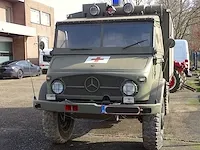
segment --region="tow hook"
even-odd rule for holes
[[[41,105],[39,104],[35,104],[35,108],[37,109],[41,108]]]

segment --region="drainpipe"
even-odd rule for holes
[[[24,52],[25,56],[24,55],[25,59],[25,60],[28,58],[27,53],[27,36],[24,36],[24,48],[25,54]]]

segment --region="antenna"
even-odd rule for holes
[[[32,87],[34,98],[34,100],[37,100],[36,96],[33,82],[31,73],[30,66],[31,65],[30,60],[27,60],[29,64],[29,73],[31,80]]]

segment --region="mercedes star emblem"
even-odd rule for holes
[[[88,90],[86,91],[93,93],[91,92],[96,92],[100,87],[100,83],[98,79],[94,77],[88,77],[85,81],[84,85],[86,90]]]

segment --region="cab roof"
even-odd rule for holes
[[[136,21],[140,20],[145,21],[151,20],[156,21],[160,21],[159,16],[155,15],[140,15],[138,16],[126,16],[110,17],[106,17],[90,18],[77,18],[67,19],[63,21],[58,21],[57,24],[61,24],[76,23],[90,22],[97,21],[111,21],[126,20],[138,20]]]

